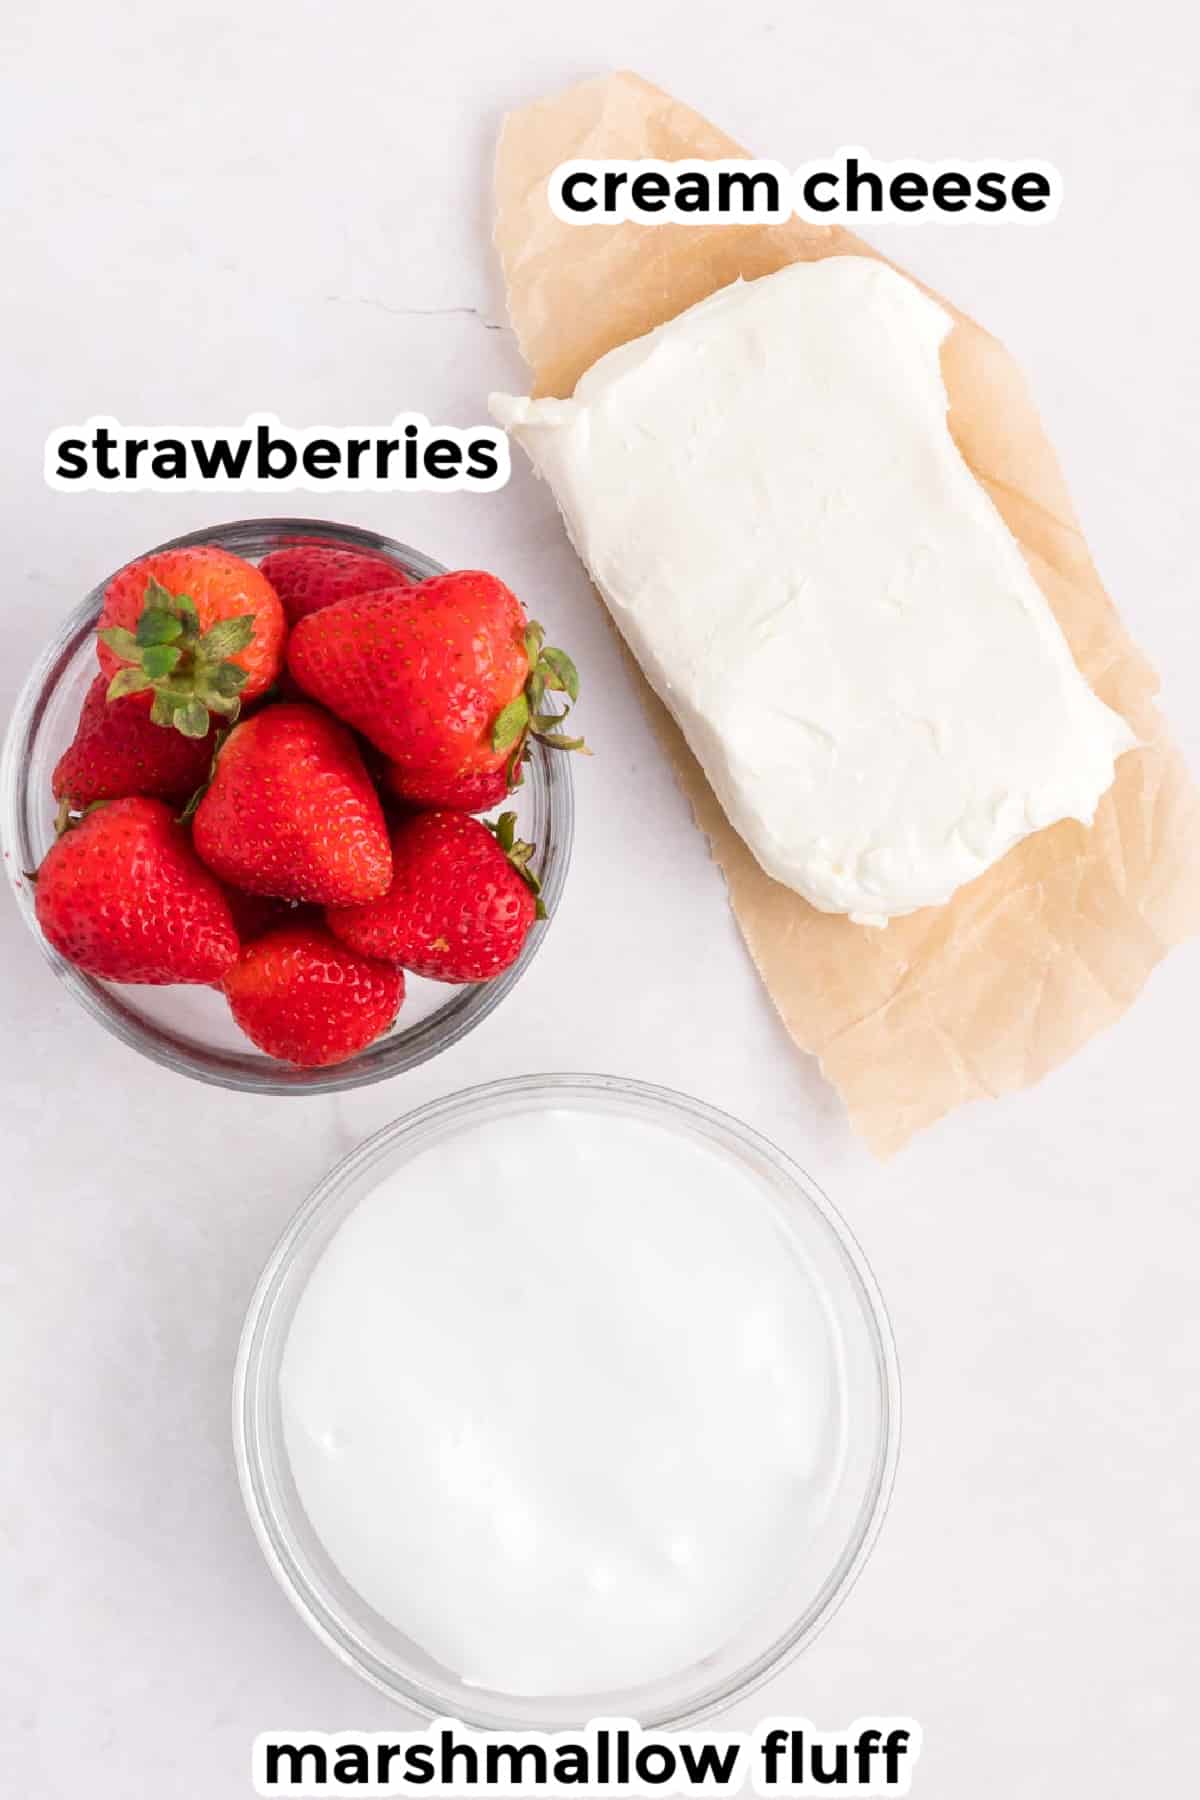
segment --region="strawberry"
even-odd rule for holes
[[[302,541],[284,547],[264,557],[259,566],[278,594],[290,624],[341,599],[369,592],[411,585],[411,576],[383,556],[368,554],[317,541]]]
[[[514,766],[510,763],[488,772],[464,774],[441,781],[432,776],[413,781],[401,765],[384,761],[380,778],[387,795],[412,806],[478,813],[489,811],[498,805],[521,783],[522,771],[519,762]]]
[[[156,725],[172,725],[184,735],[201,738],[209,731],[211,714],[234,720],[242,703],[258,697],[273,683],[281,666],[287,625],[282,606],[268,579],[253,565],[214,545],[158,552],[121,570],[107,588],[98,632],[100,669],[110,678],[109,697],[115,699],[136,692],[153,692],[151,716]]]
[[[215,733],[211,729],[203,738],[190,738],[154,724],[150,717],[153,701],[151,694],[131,694],[113,701],[107,700],[108,679],[99,674],[88,689],[72,743],[59,759],[52,777],[53,794],[71,811],[81,811],[97,801],[137,795],[155,796],[180,805],[205,781],[212,759]]]
[[[533,846],[515,841],[515,813],[504,813],[493,830],[463,813],[434,810],[401,821],[392,839],[393,879],[386,896],[366,904],[328,910],[327,923],[337,938],[362,954],[398,964],[428,978],[455,983],[477,982],[497,976],[515,960],[535,919],[545,916],[538,894],[539,883],[528,866]]]
[[[45,856],[36,883],[36,914],[46,938],[60,954],[85,971],[106,980],[141,984],[210,983],[220,979],[237,959],[239,944],[227,902],[217,882],[198,860],[170,808],[157,798],[129,797],[102,804],[65,832]]]
[[[381,805],[349,730],[309,703],[271,705],[234,728],[217,755],[213,780],[193,816],[193,839],[198,855],[221,880],[250,892],[324,904],[348,904],[384,894],[391,876],[390,850]]]
[[[341,1062],[357,1054],[393,1024],[404,998],[404,976],[399,969],[362,957],[337,942],[321,927],[303,923],[277,926],[244,947],[237,962],[224,978],[224,991],[237,1024],[256,1046],[267,1054],[303,1067],[318,1067]]]
[[[436,804],[450,784],[514,768],[529,733],[556,749],[584,749],[583,740],[567,737],[560,729],[563,715],[543,711],[547,691],[566,694],[569,705],[578,695],[578,675],[563,651],[545,647],[542,627],[528,622],[517,598],[494,575],[461,570],[431,579],[409,589],[351,597],[298,621],[288,643],[288,668],[299,686],[357,729],[389,757],[410,804]]]

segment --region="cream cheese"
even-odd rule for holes
[[[1068,817],[1089,823],[1134,735],[1089,689],[1019,547],[949,435],[939,350],[952,322],[942,308],[883,262],[839,256],[725,288],[656,330],[601,357],[566,401],[491,396],[492,416],[519,440],[553,491],[574,544],[652,686],[674,714],[732,822],[766,871],[820,908],[873,924],[945,901],[1027,835]]]

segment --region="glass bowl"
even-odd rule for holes
[[[893,1480],[899,1441],[899,1377],[891,1332],[875,1280],[845,1226],[817,1186],[774,1146],[744,1125],[703,1103],[658,1087],[610,1076],[545,1074],[498,1081],[426,1105],[375,1134],[334,1168],[300,1208],[268,1261],[249,1308],[237,1360],[233,1400],[235,1455],[245,1505],[268,1564],[307,1624],[344,1663],[395,1700],[425,1717],[446,1716],[489,1729],[570,1729],[596,1717],[635,1717],[645,1726],[679,1727],[697,1722],[750,1693],[805,1647],[832,1614],[863,1566],[881,1525]],[[365,1194],[411,1158],[489,1121],[564,1107],[639,1119],[720,1154],[741,1183],[751,1176],[821,1315],[831,1373],[833,1433],[815,1503],[779,1556],[771,1599],[721,1649],[666,1679],[621,1691],[527,1699],[466,1684],[370,1607],[335,1566],[304,1512],[287,1457],[279,1380],[290,1325],[307,1282],[332,1237]],[[521,1135],[537,1143],[537,1119]]]
[[[154,987],[103,983],[72,966],[45,941],[35,918],[33,884],[28,878],[55,840],[52,769],[72,738],[85,692],[98,671],[93,634],[110,575],[69,616],[34,668],[15,706],[0,763],[0,825],[7,868],[20,910],[48,961],[86,1011],[126,1044],[178,1073],[231,1089],[281,1095],[339,1091],[364,1086],[408,1070],[454,1044],[494,1009],[528,968],[545,934],[545,922],[532,930],[517,961],[493,981],[458,988],[407,975],[405,1004],[393,1029],[353,1059],[327,1068],[297,1069],[263,1055],[240,1033],[219,993],[197,986]],[[531,741],[522,785],[506,804],[517,812],[520,835],[535,844],[547,914],[552,916],[565,881],[573,833],[573,797],[569,758]],[[254,563],[285,542],[303,538],[386,556],[418,580],[443,572],[443,566],[407,545],[362,529],[304,519],[261,519],[220,525],[172,539],[154,549],[158,551],[212,542]]]

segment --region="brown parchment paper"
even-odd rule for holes
[[[960,1103],[1032,1084],[1125,1010],[1167,948],[1200,928],[1200,799],[1154,705],[1157,677],[1125,631],[1095,572],[1054,457],[1016,366],[1002,345],[942,298],[956,322],[942,352],[952,431],[965,458],[1019,540],[1088,680],[1103,699],[1126,716],[1144,747],[1124,756],[1091,830],[1069,821],[1031,837],[948,903],[874,930],[819,911],[764,874],[729,822],[669,714],[638,675],[649,716],[726,878],[735,914],[756,966],[795,1044],[818,1057],[869,1146],[885,1156]],[[712,158],[747,154],[705,119],[635,75],[621,72],[525,107],[505,120],[497,155],[495,240],[506,280],[511,317],[537,393],[568,396],[582,372],[609,348],[647,331],[738,276],[754,279],[799,259],[875,251],[843,229],[794,221],[772,226],[576,226],[556,221],[546,202],[547,177],[567,157]]]

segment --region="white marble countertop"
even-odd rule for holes
[[[577,769],[578,841],[568,892],[535,970],[494,1017],[440,1060],[399,1081],[337,1100],[270,1102],[194,1087],[135,1057],[82,1016],[40,959],[9,903],[0,907],[4,1180],[0,1324],[0,1789],[24,1800],[234,1800],[249,1793],[250,1738],[268,1726],[399,1728],[405,1717],[335,1664],[276,1590],[242,1516],[229,1445],[229,1378],[240,1319],[262,1259],[302,1194],[332,1160],[377,1125],[429,1098],[503,1073],[575,1068],[620,1072],[688,1089],[743,1116],[794,1154],[826,1187],[865,1245],[894,1315],[906,1387],[905,1443],[892,1512],[865,1576],[819,1641],[732,1722],[793,1710],[831,1728],[866,1712],[915,1714],[926,1730],[919,1800],[1056,1800],[1180,1792],[1200,1750],[1194,1690],[1200,1609],[1200,1186],[1195,1131],[1200,945],[1175,954],[1126,1019],[1034,1092],[960,1113],[885,1168],[870,1161],[811,1064],[793,1054],[752,972],[713,866],[647,730],[622,665],[543,491],[522,467],[498,495],[303,497],[303,509],[390,531],[446,561],[499,569],[576,653],[588,683],[580,719],[599,754]],[[408,406],[455,425],[481,421],[487,389],[523,383],[487,246],[489,150],[504,107],[613,65],[639,68],[788,166],[852,141],[881,156],[1048,157],[1063,170],[1067,194],[1057,223],[1031,229],[931,224],[874,236],[1006,339],[1028,368],[1110,590],[1164,675],[1165,705],[1200,770],[1200,619],[1194,577],[1197,370],[1193,212],[1195,22],[1152,0],[1129,22],[1075,0],[984,9],[745,4],[524,6],[250,4],[217,16],[133,0],[118,9],[16,2],[3,29],[13,49],[3,130],[21,146],[6,225],[3,707],[57,618],[107,569],[176,531],[271,508],[259,498],[50,493],[40,475],[45,433],[94,411],[157,425],[230,422],[263,408],[297,424],[381,422]]]

